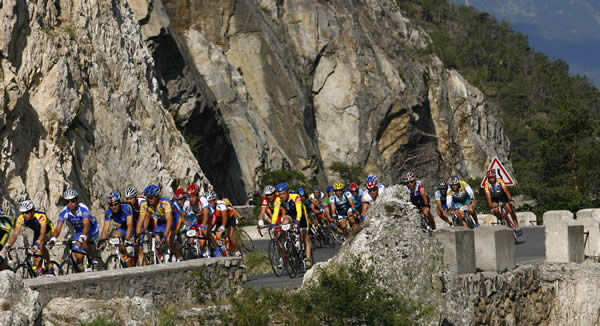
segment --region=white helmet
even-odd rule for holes
[[[74,189],[70,189],[66,191],[65,191],[63,195],[64,199],[69,200],[71,200],[75,198],[78,198],[78,192]]]
[[[128,198],[137,197],[137,189],[134,187],[128,187],[125,193],[125,197]]]
[[[214,191],[210,190],[206,193],[206,198],[208,201],[215,200],[216,200],[217,196],[217,195]]]
[[[273,194],[276,190],[274,186],[272,185],[268,185],[266,186],[265,187],[263,193],[264,196],[267,196]]]
[[[29,211],[33,209],[34,209],[34,204],[32,200],[26,200],[22,202],[21,202],[19,206],[19,211],[22,213]]]

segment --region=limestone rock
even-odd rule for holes
[[[42,308],[38,300],[38,293],[30,289],[24,285],[23,280],[11,271],[0,271],[0,325],[32,325],[41,319]]]

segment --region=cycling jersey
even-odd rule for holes
[[[436,189],[434,196],[436,201],[441,201],[442,205],[442,209],[446,210],[448,206],[447,205],[446,198],[447,197],[442,194],[440,189]],[[446,194],[447,192],[449,190],[446,190]]]
[[[137,225],[137,219],[133,219],[133,210],[130,204],[125,203],[121,203],[121,207],[118,213],[114,213],[109,207],[105,214],[105,223],[112,219],[115,223],[119,224],[118,231],[122,233],[122,235],[126,235],[127,225],[127,218],[131,215],[133,225]],[[135,226],[132,231],[132,235],[135,235]]]
[[[185,219],[186,227],[188,223],[194,226],[200,222],[198,218],[201,214],[204,208],[209,206],[207,199],[203,196],[199,196],[198,200],[195,205],[192,205],[188,198],[185,202],[183,206],[183,210],[186,214]]]
[[[426,206],[425,204],[425,200],[422,195],[420,190],[425,188],[421,181],[417,180],[414,189],[412,190],[406,185],[404,186],[406,190],[410,197],[410,201],[419,209]]]
[[[359,210],[362,204],[362,200],[361,199],[363,194],[363,190],[359,189],[357,195],[355,196],[351,193],[353,192],[348,192],[352,197],[355,207],[359,212],[361,210]]]
[[[9,234],[12,229],[11,221],[10,217],[1,214],[0,219],[0,249],[2,249],[8,240],[9,238]]]
[[[153,207],[149,205],[148,210],[149,213],[155,221],[156,225],[154,228],[154,232],[165,232],[167,220],[166,219],[166,215],[170,212],[172,216],[172,221],[171,230],[177,232],[180,226],[180,215],[178,210],[174,209],[172,203],[168,198],[164,197],[160,197],[156,206]]]
[[[351,209],[350,202],[348,200],[353,198],[350,192],[346,192],[340,197],[338,197],[337,194],[332,195],[329,199],[331,204],[334,204],[337,212],[338,217],[339,216],[346,217],[349,213]]]
[[[460,181],[458,190],[455,193],[450,186],[447,191],[447,207],[453,207],[453,202],[456,207],[460,207],[460,206],[469,204],[474,197],[474,194],[470,186],[464,181]]]
[[[279,216],[282,212],[279,210],[283,207],[288,215],[293,218],[296,217],[296,221],[301,221],[303,214],[303,206],[301,198],[298,194],[288,194],[288,201],[282,202],[281,197],[277,197],[274,202],[272,224],[279,224],[282,216]]]
[[[72,213],[68,206],[65,206],[63,210],[59,214],[58,218],[58,222],[64,223],[67,221],[71,223],[75,229],[75,233],[79,233],[83,232],[83,220],[88,218],[90,224],[88,234],[93,240],[99,233],[96,217],[92,216],[88,208],[85,204],[79,203],[75,212],[76,213]]]
[[[384,188],[378,187],[377,197],[374,200],[373,198],[368,190],[363,192],[361,198],[361,202],[370,204],[376,201],[376,199],[380,196],[383,191]]]
[[[147,215],[148,207],[147,199],[144,197],[137,197],[136,199],[136,203],[132,208],[132,215],[134,219],[134,220],[138,220],[140,215],[143,216]]]
[[[503,200],[507,201],[508,199],[506,194],[504,191],[503,187],[505,184],[502,179],[503,178],[497,178],[495,183],[494,184],[490,184],[487,180],[484,186],[484,192],[489,193],[492,200],[492,202],[497,202]]]
[[[41,226],[46,224],[46,234],[50,234],[50,233],[54,232],[54,227],[51,221],[47,217],[45,213],[40,211],[34,211],[33,218],[28,221],[25,220],[22,214],[17,218],[16,225],[19,226],[26,226],[34,231],[34,243],[39,238],[41,231]],[[8,226],[10,227],[10,223]]]
[[[209,229],[212,229],[219,225],[219,226],[222,225],[222,220],[223,214],[227,214],[227,207],[225,203],[225,202],[218,200],[216,202],[215,208],[210,205],[208,206],[209,210],[209,220],[208,218]]]

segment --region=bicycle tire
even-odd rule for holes
[[[268,249],[269,260],[274,274],[278,277],[282,275],[284,268],[285,270],[285,265],[284,258],[278,245],[276,240],[274,239],[269,242]]]
[[[335,241],[340,244],[344,244],[343,243],[345,239],[343,231],[341,231],[340,227],[335,226],[337,227],[333,230],[332,235]]]
[[[293,278],[302,272],[304,272],[304,266],[303,257],[301,257],[295,245],[293,240],[291,238],[287,240],[286,252],[289,258],[289,265],[293,271],[293,275],[288,275]]]
[[[71,260],[66,260],[59,265],[63,272],[63,276],[64,275],[72,274],[78,272],[76,268]]]
[[[52,260],[51,263],[53,267],[52,267],[54,270],[54,274],[55,276],[59,276],[64,274],[60,264],[57,262]]]
[[[35,275],[32,274],[32,271],[30,271],[28,266],[25,264],[24,263],[17,265],[14,269],[14,273],[19,276],[23,279],[26,279],[35,278]]]
[[[248,252],[256,250],[255,249],[255,245],[252,239],[246,231],[242,229],[236,228],[234,233],[236,237],[238,246],[241,246],[240,251],[244,251]]]
[[[309,233],[309,235],[308,233],[311,242],[315,248],[322,248],[322,246],[323,246],[321,237],[320,237],[318,229],[313,225],[311,224],[310,228],[308,229]]]
[[[106,269],[109,270],[121,269],[124,268],[124,267],[121,261],[121,258],[115,254],[113,254],[109,256],[106,261]]]

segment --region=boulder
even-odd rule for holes
[[[42,308],[38,300],[38,293],[30,289],[24,285],[23,280],[11,271],[0,271],[0,325],[9,325],[13,326],[24,325],[33,325],[41,322]]]

